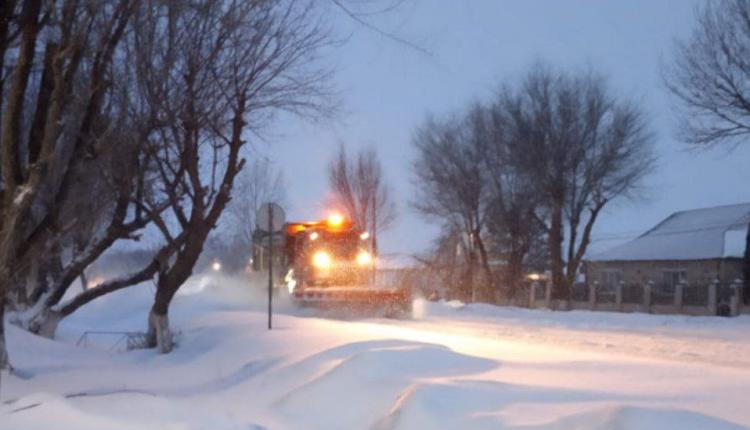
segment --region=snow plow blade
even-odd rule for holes
[[[407,290],[348,287],[309,287],[302,290],[296,290],[293,294],[294,301],[303,306],[317,307],[327,309],[384,309],[388,316],[405,315],[411,315],[412,300],[411,295]]]

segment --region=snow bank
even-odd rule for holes
[[[600,400],[597,395],[564,390],[539,392],[511,385],[481,381],[463,381],[456,383],[418,384],[401,399],[398,406],[377,428],[387,429],[419,429],[426,428],[477,429],[527,429],[590,430],[630,429],[647,430],[679,429],[684,430],[737,430],[745,427],[708,415],[680,409],[627,406]],[[539,398],[545,399],[540,404]]]
[[[552,311],[544,309],[532,309],[498,306],[486,304],[464,304],[458,301],[425,302],[424,314],[429,317],[438,318],[446,317],[470,320],[491,321],[495,323],[514,323],[539,327],[563,327],[567,329],[596,330],[631,332],[686,334],[694,335],[703,334],[708,337],[744,341],[750,340],[750,315],[741,315],[737,317],[727,318],[708,316],[666,315],[639,313],[624,313],[581,310],[565,311]]]
[[[750,429],[750,417],[746,414],[750,321],[747,317],[733,319],[580,312],[549,312],[468,304],[419,302],[423,318],[399,321],[381,319],[339,320],[298,313],[281,300],[273,332],[265,330],[265,289],[248,278],[195,277],[175,299],[171,313],[173,324],[181,333],[177,350],[165,356],[149,350],[118,352],[110,350],[112,339],[95,340],[83,347],[74,344],[85,330],[143,330],[153,288],[146,284],[105,297],[61,323],[59,340],[53,341],[36,337],[11,326],[7,335],[18,374],[4,378],[0,397],[0,429],[128,429],[155,428],[178,429],[445,429],[482,428],[590,430],[607,429]],[[739,357],[736,362],[716,358],[722,355]]]

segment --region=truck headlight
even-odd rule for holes
[[[356,261],[358,265],[363,266],[372,264],[373,260],[372,256],[369,252],[365,251],[361,251],[356,257]]]
[[[317,251],[313,256],[313,261],[312,259],[313,264],[316,268],[323,269],[328,269],[331,265],[332,260],[330,256],[327,252],[323,251]]]

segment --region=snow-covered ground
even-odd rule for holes
[[[153,294],[150,286],[144,285],[100,299],[62,323],[56,342],[36,337],[10,326],[8,336],[17,374],[3,378],[0,396],[0,429],[420,429],[424,428],[499,429],[750,429],[750,317],[718,318],[530,310],[452,303],[416,303],[414,320],[320,318],[311,312],[299,313],[282,303],[272,332],[267,331],[262,292],[243,283],[222,279],[195,278],[173,302],[172,325],[181,332],[178,347],[171,355],[160,355],[150,349],[125,352],[110,349],[119,338],[115,335],[88,335],[85,345],[75,346],[84,331],[142,331]]]

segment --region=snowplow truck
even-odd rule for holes
[[[291,222],[286,224],[280,246],[274,248],[274,252],[281,251],[282,262],[279,273],[285,273],[282,284],[289,292],[293,301],[298,305],[343,310],[373,309],[382,310],[386,316],[401,316],[411,314],[412,299],[410,291],[402,288],[376,285],[376,259],[371,250],[372,245],[369,234],[353,225],[350,221],[338,215],[334,215],[325,220],[309,222]]]

